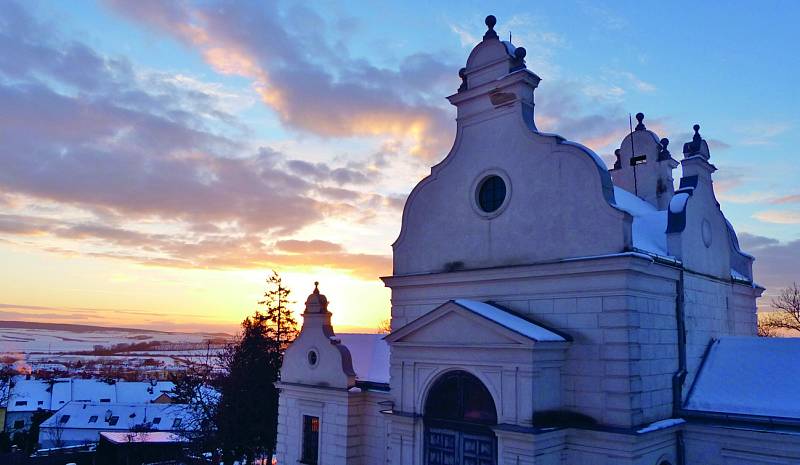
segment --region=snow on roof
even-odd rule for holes
[[[564,337],[538,325],[530,321],[517,316],[507,311],[487,303],[472,300],[462,299],[458,299],[453,301],[458,305],[513,331],[528,337],[537,341],[566,341]]]
[[[148,403],[153,401],[163,394],[171,391],[174,387],[174,383],[167,381],[161,381],[154,383],[143,381],[134,382],[120,381],[109,383],[104,380],[94,379],[60,378],[53,380],[28,379],[24,376],[14,377],[8,404],[8,411],[34,411],[38,409],[49,410],[57,410],[73,400],[78,401],[110,403]]]
[[[159,381],[154,383],[146,382],[120,382],[116,383],[116,401],[120,403],[145,403],[153,401],[163,394],[171,392],[174,388],[174,383],[167,381]]]
[[[633,216],[632,234],[634,247],[657,255],[668,256],[666,235],[667,221],[667,212],[657,210],[654,206],[622,188],[614,186],[614,194],[617,207]]]
[[[800,418],[800,398],[797,394],[798,390],[796,375],[800,370],[800,338],[725,337],[713,342],[687,400],[685,407],[690,410],[749,415]]]
[[[685,420],[680,418],[670,418],[668,419],[662,420],[654,422],[636,431],[641,434],[659,430],[664,429],[685,423]]]
[[[115,444],[136,443],[164,443],[187,442],[188,438],[169,432],[158,431],[160,432],[101,432],[100,436]]]
[[[107,402],[116,402],[116,394],[115,383],[111,384],[102,380],[90,379],[72,379],[72,395],[71,400],[100,402],[104,400]]]
[[[122,430],[126,431],[138,425],[148,424],[152,429],[169,431],[184,429],[190,426],[188,417],[189,411],[188,406],[183,404],[125,404],[71,401],[65,405],[41,424],[41,428],[52,428],[57,426],[65,428],[113,430]]]
[[[389,346],[383,339],[383,334],[362,334],[346,333],[336,335],[343,345],[347,347],[351,355],[352,364],[358,380],[380,383],[389,383]]]
[[[51,386],[49,382],[44,380],[31,379],[27,379],[23,376],[16,376],[14,378],[9,397],[7,410],[10,412],[18,412],[35,411],[38,409],[49,410],[51,407]]]

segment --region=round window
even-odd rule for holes
[[[318,361],[318,356],[316,352],[312,350],[313,351],[309,351],[307,356],[308,358],[308,362],[312,367],[316,365]]]
[[[477,199],[479,207],[486,213],[491,213],[497,210],[502,206],[505,199],[507,191],[505,183],[501,177],[496,175],[490,175],[480,183],[477,194]]]

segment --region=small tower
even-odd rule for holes
[[[677,161],[673,159],[668,149],[669,140],[665,138],[659,139],[655,133],[647,129],[644,123],[644,113],[636,113],[637,124],[634,130],[624,138],[619,149],[615,150],[616,160],[614,166],[610,171],[615,185],[628,191],[650,203],[660,210],[666,210],[674,192],[674,184],[672,172],[678,165]]]
[[[688,178],[693,176],[697,176],[711,184],[711,175],[717,168],[709,162],[710,158],[710,152],[707,142],[703,139],[699,133],[700,127],[699,123],[693,126],[694,133],[692,141],[685,143],[683,147],[684,158],[681,162],[683,173],[683,178]]]
[[[332,315],[328,310],[328,300],[319,290],[319,282],[314,282],[315,288],[306,300],[302,328],[297,338],[286,351],[280,377],[283,382],[291,382],[309,385],[319,385],[343,388],[349,388],[355,385],[355,376],[349,351],[336,337],[331,322]]]

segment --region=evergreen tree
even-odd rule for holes
[[[258,311],[243,321],[241,334],[237,342],[229,346],[222,355],[229,374],[220,382],[221,396],[218,411],[217,424],[224,462],[228,464],[243,457],[248,462],[261,457],[267,457],[270,464],[276,448],[278,411],[278,391],[274,384],[279,380],[279,373],[285,349],[297,335],[297,324],[288,307],[290,290],[282,284],[280,276],[274,271],[267,280],[268,288],[259,304],[266,306],[265,312]]]
[[[289,301],[290,290],[283,285],[282,279],[278,273],[273,270],[271,275],[266,280],[267,287],[262,300],[257,303],[266,307],[263,314],[258,317],[265,319],[267,336],[279,344],[281,357],[286,347],[296,338],[298,331],[297,323],[288,305],[295,302]],[[260,315],[257,311],[256,315]]]

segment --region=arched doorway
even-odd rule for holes
[[[474,376],[464,371],[453,371],[442,375],[431,388],[426,400],[424,410],[425,436],[425,465],[496,465],[496,439],[490,426],[497,424],[497,415],[495,405],[491,395],[484,385]]]

